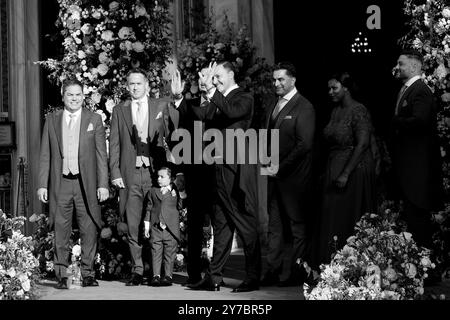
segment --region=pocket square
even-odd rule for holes
[[[404,102],[403,100],[402,107],[406,107],[408,104],[406,100]]]
[[[287,117],[286,115],[284,119],[292,119],[292,116],[288,115]]]
[[[155,119],[156,120],[160,119],[161,117],[162,119],[162,112],[160,111],[157,115]]]
[[[94,130],[93,125],[92,123],[89,123],[87,130],[87,132],[92,131]]]

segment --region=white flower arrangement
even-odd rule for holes
[[[406,232],[395,232],[395,224],[396,214],[386,210],[383,216],[366,213],[357,224],[355,228],[356,233],[347,240],[347,244],[334,255],[330,264],[321,265],[320,279],[316,287],[311,290],[305,284],[304,293],[307,300],[395,300],[418,299],[424,294],[423,282],[427,275],[428,270],[435,268],[429,257],[430,251],[425,248],[419,248],[415,243],[411,234]]]
[[[49,59],[37,62],[50,71],[49,79],[60,85],[66,78],[75,77],[91,89],[86,92],[86,104],[92,110],[102,109],[106,116],[105,125],[107,125],[112,109],[111,104],[117,105],[127,94],[125,85],[127,72],[134,67],[139,67],[147,72],[150,81],[151,95],[156,96],[163,85],[162,80],[162,71],[170,60],[171,50],[171,39],[169,35],[170,14],[168,10],[168,1],[142,1],[138,0],[133,2],[123,0],[99,2],[94,3],[78,0],[58,0],[60,10],[57,24],[60,28],[60,35],[64,50],[61,59]],[[104,106],[108,101],[108,107]]]
[[[21,217],[9,218],[0,209],[0,300],[26,300],[36,298],[36,290],[38,281],[40,277],[39,268],[39,261],[34,257],[33,252],[32,237],[25,237],[20,231],[23,226],[25,218]]]

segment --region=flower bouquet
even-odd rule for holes
[[[22,234],[21,229],[24,225],[25,217],[8,218],[0,209],[0,300],[25,300],[32,299],[37,297],[37,285],[40,278],[39,267],[39,263],[33,254],[33,242],[31,237],[26,237]]]
[[[424,294],[424,279],[428,276],[427,272],[431,269],[435,268],[435,264],[430,260],[430,250],[416,246],[411,234],[401,230],[396,223],[398,214],[387,208],[381,215],[367,213],[357,222],[354,235],[347,239],[347,244],[333,256],[331,263],[327,265],[321,265],[321,273],[319,283],[310,293],[305,286],[305,297],[309,300],[405,300],[418,299]]]

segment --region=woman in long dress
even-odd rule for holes
[[[324,179],[321,216],[319,224],[319,236],[317,249],[318,263],[329,263],[334,252],[344,246],[347,238],[353,234],[355,224],[365,212],[376,212],[376,188],[375,167],[371,150],[371,138],[373,138],[373,129],[369,113],[365,106],[353,98],[351,92],[354,86],[352,79],[348,73],[341,73],[330,78],[328,82],[328,93],[335,106],[331,114],[330,120],[324,130],[324,137],[330,146]]]

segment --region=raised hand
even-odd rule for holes
[[[171,91],[174,97],[177,98],[181,98],[184,90],[185,85],[185,81],[182,81],[181,79],[181,75],[178,69],[172,74],[171,79]]]
[[[207,91],[211,90],[214,86],[213,83],[213,79],[217,66],[217,62],[211,63],[211,61],[207,69],[206,70],[205,74],[201,74],[203,73],[199,72],[199,83],[204,85]]]

